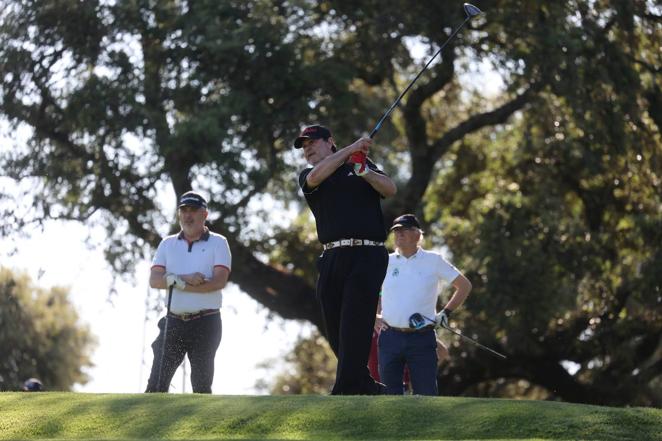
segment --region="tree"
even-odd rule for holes
[[[560,399],[618,404],[659,402],[650,389],[660,374],[659,356],[650,350],[661,340],[654,311],[659,308],[660,279],[652,272],[661,257],[652,247],[658,237],[661,103],[659,67],[659,10],[644,0],[533,2],[497,0],[480,4],[487,16],[474,19],[419,81],[379,135],[373,155],[398,182],[398,196],[384,207],[387,220],[403,212],[416,212],[424,220],[434,246],[447,245],[477,286],[465,316],[458,314],[458,325],[468,324],[480,339],[504,346],[512,360],[504,366],[488,359],[476,364],[459,362],[442,375],[450,393],[469,393],[483,383],[515,378],[539,383]],[[235,1],[87,2],[43,0],[8,3],[0,30],[0,110],[14,125],[27,124],[34,130],[29,146],[4,157],[1,164],[15,180],[31,179],[37,188],[20,199],[30,202],[30,216],[24,217],[8,203],[1,230],[56,217],[105,224],[110,238],[106,256],[118,274],[130,273],[134,261],[151,253],[165,219],[155,199],[158,189],[170,184],[177,195],[194,187],[212,195],[212,228],[227,236],[234,254],[233,282],[276,314],[321,324],[313,293],[314,257],[319,251],[310,217],[296,192],[296,171],[305,165],[289,147],[302,122],[325,121],[343,144],[366,132],[422,65],[410,52],[412,45],[432,53],[462,19],[462,8],[450,1],[393,1],[386,5],[372,1],[290,2],[271,0]],[[635,392],[592,390],[596,372],[613,363],[609,374],[646,371],[644,376],[622,384]],[[631,339],[628,351],[595,337],[589,320],[598,318],[606,334]],[[530,321],[517,323],[512,314],[529,317],[527,290],[544,283]],[[531,336],[534,329],[561,348],[581,346],[582,356],[552,349]],[[478,67],[498,75],[503,85],[490,93]],[[572,376],[563,366],[574,359],[582,368]],[[272,215],[287,208],[298,215],[292,220]],[[644,320],[632,310],[634,299],[648,315]],[[549,365],[557,375],[535,371]],[[559,289],[568,297],[557,303]]]
[[[260,380],[255,384],[258,389],[277,395],[308,394],[327,394],[332,388],[335,380],[336,366],[335,356],[324,337],[317,330],[307,337],[300,337],[295,344],[293,350],[285,358],[285,366],[275,364],[275,360],[266,360],[260,368],[267,370],[266,380]]]
[[[91,354],[95,341],[87,326],[78,323],[78,315],[68,299],[68,292],[62,288],[53,288],[46,290],[34,286],[28,276],[15,274],[4,268],[0,268],[0,346],[3,356],[0,362],[0,390],[20,390],[25,380],[32,377],[40,378],[46,390],[70,390],[75,383],[84,384],[89,380],[83,369],[92,367]]]
[[[428,217],[445,219],[441,231],[461,267],[470,268],[475,291],[468,305],[471,330],[509,353],[508,363],[467,363],[455,357],[441,377],[448,393],[457,393],[478,385],[465,380],[482,376],[485,385],[522,379],[546,389],[550,398],[606,404],[658,405],[662,402],[661,309],[662,277],[659,272],[662,217],[660,183],[660,127],[653,101],[645,99],[657,88],[651,72],[649,28],[634,26],[635,21],[652,19],[641,2],[616,3],[594,9],[580,3],[577,19],[589,44],[577,45],[571,28],[552,37],[568,55],[560,60],[557,76],[535,99],[536,112],[527,112],[508,126],[490,135],[492,147],[486,151],[487,139],[469,138],[456,148],[454,167],[441,175],[428,196]]]

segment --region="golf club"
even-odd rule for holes
[[[475,340],[458,332],[447,326],[440,325],[441,328],[445,329],[454,334],[471,342],[480,348],[481,348],[495,355],[504,359],[508,358],[504,355],[496,351],[481,344]]]
[[[443,324],[439,324],[434,320],[427,317],[419,313],[416,313],[409,317],[410,328],[419,329],[426,326],[426,320],[431,324],[435,324],[437,328],[441,328],[445,329],[454,334],[471,342],[481,348],[488,351],[493,354],[505,359],[508,357],[496,351],[481,344],[475,340],[456,331],[448,326],[444,326]]]
[[[436,57],[438,56],[445,47],[454,37],[465,24],[473,17],[482,13],[480,9],[468,3],[464,3],[463,5],[466,16],[465,20],[458,26],[441,46],[438,50],[429,60],[423,68],[409,84],[393,103],[390,107],[377,123],[376,125],[369,135],[372,139],[381,127],[383,123],[389,116],[404,96]]]
[[[166,344],[168,332],[169,317],[173,290],[174,284],[169,286],[166,312],[164,328],[164,334],[163,341],[161,346],[161,350],[159,366],[159,371],[157,385],[157,389],[160,389],[161,385],[162,376],[165,353]],[[168,388],[166,386],[166,393]]]

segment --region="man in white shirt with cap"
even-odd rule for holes
[[[422,249],[419,245],[422,235],[419,220],[412,214],[404,214],[394,220],[391,230],[395,236],[396,251],[390,254],[387,272],[383,283],[381,299],[381,315],[377,315],[377,323],[382,329],[379,339],[379,369],[381,380],[386,386],[386,394],[403,394],[403,372],[406,364],[409,369],[413,394],[438,396],[436,376],[437,362],[435,324],[441,324],[447,327],[450,314],[464,302],[471,290],[471,284],[465,276],[438,253]],[[437,301],[440,291],[440,284],[445,281],[451,283],[455,290],[449,301],[440,312],[436,312]],[[411,327],[411,318],[416,315],[423,318],[430,324],[422,327]]]
[[[180,197],[178,212],[181,229],[179,233],[164,238],[157,248],[150,274],[150,287],[157,289],[166,289],[172,299],[166,316],[159,321],[160,333],[152,345],[154,358],[146,392],[167,392],[173,375],[187,353],[191,366],[191,382],[194,393],[210,393],[214,374],[214,358],[221,340],[222,330],[220,312],[222,301],[222,289],[227,283],[231,267],[231,255],[227,240],[224,236],[212,232],[204,225],[208,215],[206,199],[198,193],[189,190]]]

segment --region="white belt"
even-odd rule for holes
[[[341,239],[341,240],[330,242],[323,245],[323,249],[327,250],[340,247],[369,246],[383,246],[385,242],[380,242],[362,239]]]

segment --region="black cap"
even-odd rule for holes
[[[295,139],[294,143],[294,147],[298,149],[302,147],[303,141],[307,139],[327,139],[332,136],[331,131],[327,128],[323,126],[319,125],[312,125],[303,129],[300,135]]]
[[[23,385],[23,391],[34,392],[42,391],[43,390],[43,386],[40,380],[39,380],[35,378],[31,378],[27,380],[26,380]]]
[[[198,193],[193,191],[190,191],[183,194],[180,198],[178,207],[181,208],[185,206],[189,206],[199,208],[207,208],[207,202],[205,198]]]
[[[420,230],[420,224],[418,220],[415,215],[411,214],[404,214],[394,219],[392,227],[390,229],[391,231],[397,228],[416,228]]]

